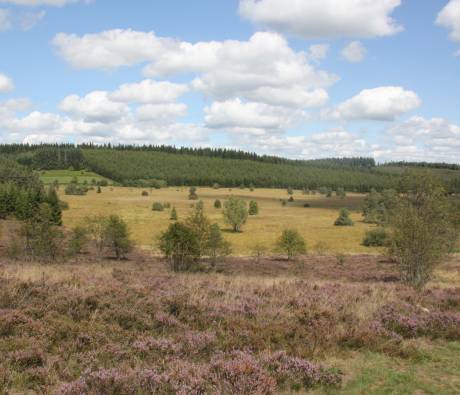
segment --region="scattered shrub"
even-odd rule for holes
[[[254,216],[258,214],[259,213],[259,209],[257,201],[251,200],[249,204],[249,215]]]
[[[291,260],[298,255],[306,253],[306,244],[304,239],[297,230],[290,229],[285,229],[280,237],[277,242],[277,248],[281,251],[285,252],[288,256],[288,260]]]
[[[351,218],[350,219],[350,214],[348,210],[349,209],[343,208],[340,211],[339,216],[335,222],[334,225],[337,226],[353,226],[354,224]]]
[[[245,224],[247,220],[248,216],[248,211],[247,206],[245,201],[237,197],[231,196],[225,203],[223,213],[224,219],[227,224],[231,225],[234,232],[240,232],[243,224]]]
[[[215,200],[214,204],[214,208],[219,209],[223,208],[222,207],[222,204],[220,200],[218,199],[216,200]]]
[[[382,247],[386,245],[387,245],[388,235],[385,229],[380,227],[378,228],[367,231],[363,240],[363,245],[369,247]]]
[[[152,211],[157,211],[159,212],[164,211],[165,207],[164,207],[163,203],[159,202],[154,202],[152,206]]]

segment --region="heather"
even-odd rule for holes
[[[288,393],[292,391],[336,392],[347,386],[353,373],[347,370],[351,361],[371,355],[400,364],[412,364],[432,358],[428,347],[460,341],[460,289],[454,277],[451,287],[443,278],[447,273],[458,273],[460,264],[455,258],[425,291],[418,293],[402,284],[392,263],[378,257],[366,256],[348,257],[345,267],[337,266],[334,257],[312,257],[293,263],[272,258],[259,260],[230,258],[208,273],[184,274],[171,273],[160,258],[134,254],[131,261],[97,260],[56,265],[7,262],[1,266],[0,312],[0,384],[2,391],[71,394],[103,394],[159,393],[200,394],[229,393],[252,394]],[[354,275],[342,276],[347,271]]]

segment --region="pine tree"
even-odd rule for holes
[[[48,191],[46,199],[46,203],[48,203],[51,209],[52,214],[51,215],[51,219],[54,224],[58,226],[62,226],[62,211],[60,206],[60,202],[56,191],[52,186]]]
[[[177,221],[178,219],[177,211],[175,207],[173,207],[171,211],[170,218],[171,221]]]

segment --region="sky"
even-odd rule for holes
[[[225,147],[295,158],[311,158],[362,156],[373,157],[379,162],[400,160],[460,163],[460,0],[117,0],[0,0],[0,143],[81,142]]]

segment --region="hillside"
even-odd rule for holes
[[[398,188],[401,175],[408,169],[418,169],[429,172],[443,179],[450,192],[460,192],[460,171],[456,165],[440,164],[416,164],[403,162],[377,166],[372,158],[336,158],[313,160],[295,160],[271,156],[263,156],[236,150],[201,148],[178,148],[166,146],[95,146],[87,144],[79,146],[65,145],[0,145],[0,154],[13,158],[21,164],[39,170],[88,170],[126,186],[137,186],[180,185],[211,186],[216,183],[225,187],[250,186],[272,188],[285,188],[289,186],[298,189],[316,189],[323,187],[335,189],[342,187],[349,191],[368,192],[372,187],[380,190],[390,188]]]

